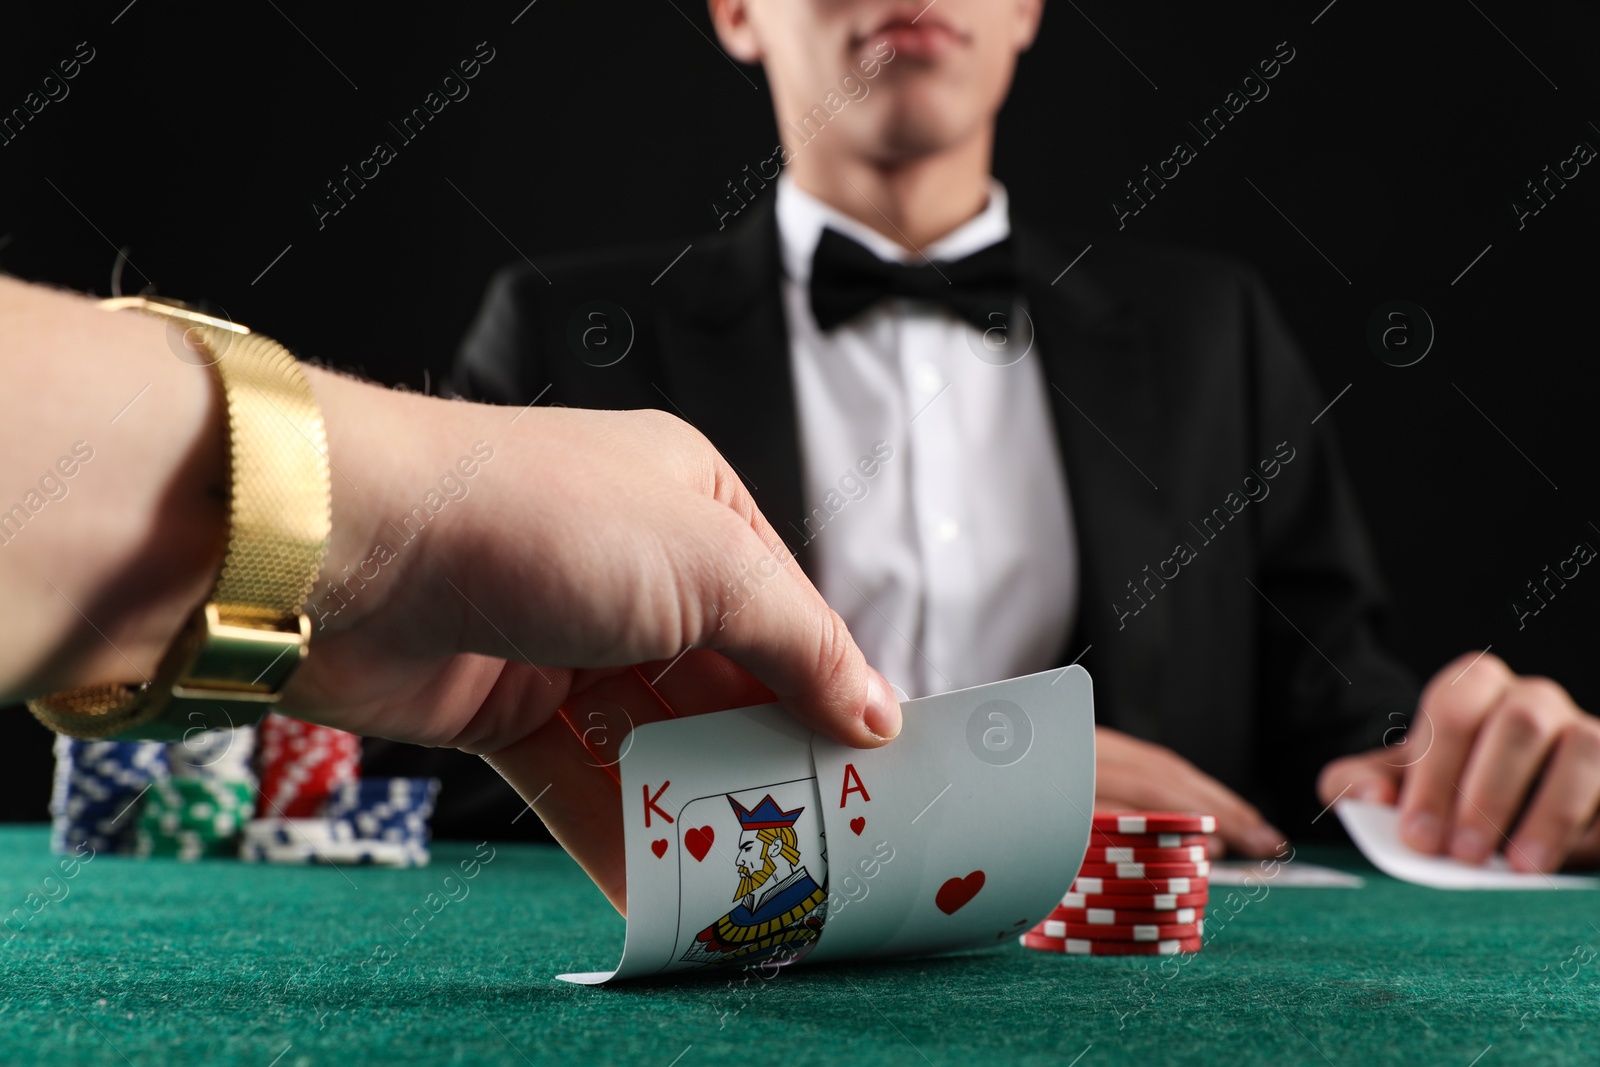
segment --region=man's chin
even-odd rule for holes
[[[935,103],[924,104],[914,98],[924,94],[912,94],[912,98],[897,102],[870,133],[858,142],[869,150],[876,163],[883,164],[898,164],[947,152],[971,134],[977,120],[969,114],[950,114],[954,109],[940,107]]]
[[[903,166],[920,160],[938,156],[950,150],[958,140],[939,131],[914,128],[910,129],[902,128],[890,132],[880,141],[872,146],[872,161],[879,166]]]

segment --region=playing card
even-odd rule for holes
[[[1482,864],[1469,864],[1449,856],[1428,855],[1414,851],[1399,838],[1399,810],[1391,805],[1345,798],[1336,801],[1334,808],[1354,842],[1369,861],[1390,877],[1438,889],[1498,889],[1515,890],[1592,889],[1600,886],[1600,880],[1587,875],[1530,873],[1514,871],[1504,857],[1496,854]]]
[[[1034,927],[1070,887],[1088,846],[1094,795],[1094,724],[1091,680],[1079,666],[905,702],[903,731],[893,743],[875,750],[853,749],[817,736],[812,745],[833,883],[825,933],[808,962],[864,957],[917,955],[996,944]]]
[[[620,764],[624,822],[628,920],[623,957],[615,971],[567,974],[558,977],[583,984],[734,964],[795,962],[816,945],[823,923],[828,869],[810,752],[811,733],[775,705],[651,723],[635,730]]]
[[[629,916],[623,957],[615,971],[560,975],[585,984],[754,963],[778,965],[853,957],[924,954],[993,944],[1035,926],[1069,887],[1088,846],[1094,790],[1094,729],[1091,682],[1083,668],[1072,667],[903,703],[905,728],[895,742],[875,750],[854,749],[814,736],[775,704],[649,724],[634,731],[620,763]]]

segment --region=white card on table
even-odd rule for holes
[[[1048,914],[1070,887],[1087,849],[1094,802],[1095,749],[1092,683],[1086,671],[1076,666],[905,702],[903,731],[893,743],[878,749],[860,751],[817,736],[812,745],[833,882],[824,934],[808,962],[879,956],[910,956],[992,945],[1027,931]]]
[[[1312,864],[1297,859],[1292,862],[1260,860],[1215,861],[1210,864],[1209,886],[1253,886],[1268,882],[1275,888],[1292,887],[1361,889],[1366,882],[1359,876],[1333,868]]]
[[[1438,889],[1589,889],[1600,886],[1600,881],[1592,877],[1575,875],[1524,873],[1512,870],[1501,855],[1492,856],[1484,865],[1471,865],[1447,856],[1427,855],[1411,849],[1400,840],[1398,810],[1391,806],[1342,798],[1333,805],[1347,831],[1364,856],[1375,866],[1393,878]]]

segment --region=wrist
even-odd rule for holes
[[[415,485],[443,449],[433,444],[441,421],[438,403],[307,365],[304,369],[324,418],[332,478],[333,519],[329,550],[305,610],[311,620],[313,642],[354,627],[408,587],[400,576],[414,566],[429,511],[421,507],[421,523],[413,514]]]
[[[16,678],[19,695],[35,695],[83,685],[141,681],[153,676],[157,665],[215,580],[226,542],[227,449],[223,403],[212,373],[197,359],[180,359],[181,334],[146,316],[107,313],[77,296],[8,282],[4,315],[16,341],[19,397],[27,397],[34,413],[14,412],[4,454],[32,458],[28,465],[75,475],[50,482],[62,490],[46,511],[21,487],[7,486],[6,508],[16,494],[29,516],[24,529],[13,522],[0,554],[6,584],[36,593],[39,615],[4,628],[17,660],[0,666],[0,677]],[[68,449],[75,462],[64,467],[53,454]],[[39,413],[54,402],[61,410]]]

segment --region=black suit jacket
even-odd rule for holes
[[[1063,275],[1071,257],[1020,225],[1014,231],[1037,347],[1027,358],[1042,360],[1056,433],[1037,447],[1061,450],[1079,545],[1080,599],[1071,643],[1056,659],[1079,662],[1093,675],[1098,722],[1170,747],[1255,802],[1288,831],[1318,814],[1314,777],[1327,758],[1376,745],[1415,708],[1417,684],[1375,640],[1382,585],[1326,417],[1313,424],[1325,401],[1256,273],[1227,258],[1101,242]],[[592,408],[658,408],[677,413],[704,432],[744,476],[761,509],[808,568],[802,522],[817,501],[805,501],[774,216],[770,197],[726,231],[699,240],[663,274],[682,246],[628,249],[517,264],[497,274],[460,354],[454,386],[467,397],[505,404],[553,403]]]

